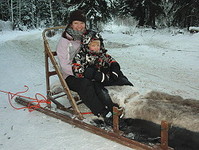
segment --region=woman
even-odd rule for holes
[[[105,119],[108,119],[112,117],[112,107],[117,105],[113,103],[108,94],[108,91],[100,84],[96,82],[94,82],[86,78],[76,78],[73,73],[72,68],[72,62],[75,55],[79,52],[80,48],[81,40],[83,33],[87,31],[86,28],[86,18],[82,12],[82,11],[78,10],[71,12],[69,19],[69,23],[62,35],[62,36],[57,46],[57,54],[60,64],[62,73],[64,78],[70,89],[78,93],[81,99],[87,107],[91,110],[93,114],[97,116],[101,116]]]

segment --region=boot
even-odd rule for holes
[[[119,105],[112,102],[112,100],[109,94],[107,89],[106,88],[102,88],[101,91],[98,96],[99,96],[99,97],[104,105],[107,106],[107,109],[112,112],[113,112],[113,108],[114,106],[119,107]]]
[[[104,117],[103,115],[105,125],[110,126],[112,127],[113,125],[113,116],[112,112],[109,111]]]

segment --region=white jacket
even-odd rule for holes
[[[79,52],[80,48],[80,41],[76,40],[77,41],[72,40],[68,40],[72,38],[68,35],[66,36],[70,37],[68,39],[66,38],[61,37],[61,38],[58,43],[56,53],[57,51],[57,54],[61,70],[61,72],[63,75],[63,76],[65,80],[69,75],[73,75],[72,66],[72,62],[75,55],[76,54]]]

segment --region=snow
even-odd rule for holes
[[[197,27],[191,26],[190,28],[189,26],[189,31],[197,31],[198,32],[199,31],[199,27]]]
[[[8,21],[6,21],[0,20],[0,31],[11,31],[13,27],[13,26],[12,22]]]
[[[41,34],[43,29],[30,31],[4,31],[0,32],[0,59],[1,63],[0,68],[1,72],[0,77],[0,97],[1,101],[0,106],[0,149],[5,150],[18,150],[30,148],[33,150],[41,150],[46,149],[51,150],[58,150],[62,149],[73,150],[73,149],[100,150],[123,149],[128,150],[129,148],[96,135],[90,133],[53,118],[40,113],[36,111],[30,112],[26,109],[18,110],[12,108],[9,103],[7,94],[2,91],[15,93],[26,89],[24,85],[29,86],[29,91],[23,95],[34,98],[35,94],[38,93],[45,95],[45,70],[43,41]],[[102,34],[105,39],[106,47],[110,53],[120,64],[124,73],[135,86],[140,93],[145,93],[154,90],[182,96],[184,98],[189,98],[198,99],[199,95],[199,49],[199,33],[192,34],[187,31],[172,28],[159,30],[131,28],[111,25],[106,27]],[[55,48],[59,35],[50,39]],[[22,107],[13,101],[13,105],[17,107]],[[128,93],[119,93],[121,97]]]

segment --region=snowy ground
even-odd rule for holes
[[[166,30],[133,29],[129,30],[128,28],[122,27],[108,26],[105,32],[102,34],[105,39],[106,47],[111,55],[121,64],[122,70],[129,79],[141,93],[155,90],[181,96],[184,98],[190,98],[199,99],[199,49],[199,34],[191,34],[185,31],[178,32],[179,30],[172,29]],[[94,150],[129,149],[129,148],[74,127],[70,125],[49,117],[40,113],[35,111],[30,113],[26,110],[15,110],[9,105],[7,94],[0,92],[0,97],[1,101],[0,106],[0,149],[5,150],[18,150],[30,148],[34,150],[44,150],[42,149],[56,150],[65,149],[70,150],[77,149]],[[26,85],[31,89],[23,95],[34,97],[36,92],[45,95],[45,78],[44,55],[43,43],[41,35],[42,30],[36,30],[27,32],[8,31],[0,32],[0,59],[1,63],[0,68],[1,72],[0,77],[0,90],[14,93],[25,90],[24,85]],[[52,44],[56,43],[56,37],[52,38]],[[15,106],[20,107],[20,105],[13,103]]]

